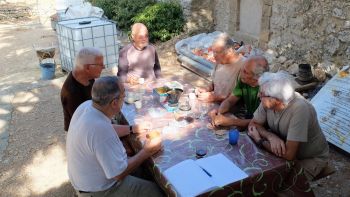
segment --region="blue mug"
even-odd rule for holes
[[[239,137],[239,130],[237,129],[230,129],[228,135],[229,133],[229,143],[232,145],[236,145],[238,141]]]

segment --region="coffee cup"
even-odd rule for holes
[[[136,109],[141,109],[142,107],[142,102],[139,100],[134,102]]]

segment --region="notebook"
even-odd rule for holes
[[[234,163],[225,156],[220,153],[215,155],[208,157],[196,160],[190,160],[192,159],[185,160],[175,165],[164,171],[164,174],[168,181],[172,184],[179,195],[183,197],[187,197],[196,196],[206,192],[229,184],[243,179],[248,177],[248,175],[234,164]]]

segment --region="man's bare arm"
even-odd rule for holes
[[[220,105],[218,112],[218,113],[222,114],[227,113],[230,109],[232,107],[239,101],[240,97],[237,97],[233,95],[231,95],[223,101]]]

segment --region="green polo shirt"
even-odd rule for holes
[[[260,100],[258,96],[259,88],[259,86],[255,87],[251,87],[250,85],[244,83],[240,80],[239,80],[236,85],[232,92],[232,95],[242,98],[244,102],[248,114],[252,115],[258,107],[260,103]]]

